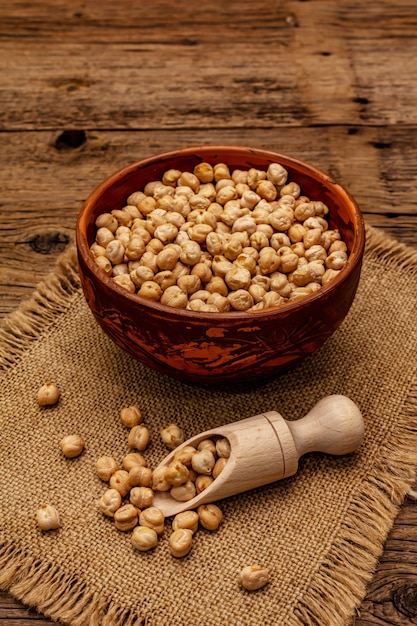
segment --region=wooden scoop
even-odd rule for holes
[[[197,447],[202,440],[209,438],[227,438],[231,448],[230,456],[224,468],[212,484],[194,498],[185,502],[176,501],[168,492],[155,492],[153,505],[161,510],[167,518],[185,510],[193,509],[202,504],[216,501],[290,476],[297,472],[299,458],[306,453],[315,451],[336,455],[342,455],[353,452],[362,443],[364,432],[364,425],[362,416],[357,406],[347,397],[340,395],[332,395],[321,399],[303,419],[288,422],[278,413],[274,411],[264,413],[206,431],[191,438],[179,446],[166,457],[159,466],[168,466],[173,459],[176,452],[186,445]]]

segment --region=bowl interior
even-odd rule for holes
[[[329,208],[329,226],[340,230],[350,253],[356,248],[359,250],[363,244],[363,224],[359,209],[347,191],[334,181],[325,173],[311,165],[279,153],[241,147],[210,146],[180,150],[153,156],[126,167],[107,179],[90,194],[80,215],[78,225],[83,243],[89,246],[94,241],[95,231],[95,219],[101,213],[121,208],[126,204],[127,197],[134,191],[143,189],[147,182],[160,179],[165,171],[172,168],[190,172],[199,162],[206,161],[213,164],[221,162],[226,163],[230,169],[248,169],[252,168],[265,169],[272,163],[278,162],[289,171],[289,180],[297,182],[301,188],[301,192],[314,200],[322,200]]]

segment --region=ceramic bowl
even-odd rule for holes
[[[80,275],[86,300],[97,322],[115,343],[140,362],[164,374],[184,381],[206,384],[262,380],[276,375],[316,351],[340,325],[351,307],[359,282],[365,242],[364,223],[358,206],[348,192],[328,175],[309,164],[282,154],[260,149],[226,146],[204,146],[158,154],[131,164],[110,176],[90,194],[80,212],[77,223],[76,236]],[[114,283],[96,264],[89,250],[95,235],[95,220],[99,214],[125,206],[128,195],[143,188],[147,182],[160,179],[165,171],[172,168],[190,172],[201,161],[227,164],[231,169],[268,168],[269,163],[278,162],[288,170],[290,180],[298,182],[304,195],[316,200],[322,200],[329,208],[329,224],[331,228],[338,228],[348,248],[348,262],[338,276],[314,293],[279,307],[256,312],[204,313],[172,308],[140,298]]]

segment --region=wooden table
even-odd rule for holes
[[[7,1],[0,8],[0,230],[0,318],[16,308],[53,267],[57,256],[73,242],[76,215],[89,191],[114,170],[137,159],[164,150],[198,144],[240,144],[275,149],[312,162],[346,186],[361,206],[367,222],[385,230],[401,241],[417,248],[417,4],[415,0],[364,2],[360,0],[229,0],[225,2],[177,0],[132,1],[60,0]],[[417,624],[417,508],[411,497],[404,505],[388,539],[384,553],[356,620],[356,626]],[[12,626],[53,624],[3,592],[0,596],[0,622]]]

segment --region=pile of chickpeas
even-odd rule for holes
[[[210,164],[203,162],[194,167],[193,172],[170,169],[164,173],[161,180],[152,181],[128,197],[124,207],[99,215],[96,220],[95,242],[89,248],[97,264],[114,282],[138,296],[170,307],[205,312],[259,311],[291,302],[314,292],[334,278],[348,261],[347,247],[337,229],[330,229],[326,218],[330,209],[322,202],[305,196],[297,182],[288,180],[288,171],[278,163],[271,163],[266,171],[255,168],[231,171],[225,163]]]
[[[150,441],[150,431],[143,422],[142,413],[136,405],[121,409],[120,416],[122,423],[130,429],[128,437],[128,446],[132,451],[123,456],[122,467],[113,456],[101,456],[96,463],[96,470],[99,478],[108,483],[108,488],[99,500],[99,508],[104,515],[113,519],[115,527],[121,531],[132,531],[131,540],[133,547],[140,551],[149,551],[158,545],[158,537],[165,532],[165,519],[163,514],[153,503],[154,493],[158,491],[169,491],[174,499],[184,502],[190,500],[209,486],[222,470],[230,453],[230,447],[226,438],[218,438],[216,442],[208,439],[199,443],[198,447],[184,446],[175,453],[171,463],[154,471],[150,469],[143,454]],[[185,511],[178,514],[172,519],[172,531],[169,537],[169,545],[171,553],[174,557],[183,557],[191,550],[193,536],[199,526],[211,531],[217,530],[223,519],[222,510],[215,504],[200,505],[196,510]],[[162,440],[171,450],[184,441],[184,434],[176,424],[171,424],[160,432]]]
[[[113,520],[116,528],[121,531],[132,531],[131,542],[134,548],[141,552],[151,550],[157,546],[159,536],[165,532],[165,519],[161,511],[152,504],[155,491],[167,491],[179,501],[188,501],[208,487],[223,469],[230,455],[230,444],[226,438],[206,439],[199,442],[197,448],[186,445],[179,449],[168,466],[152,472],[141,452],[145,450],[150,440],[150,432],[143,422],[142,413],[136,405],[120,410],[120,421],[129,429],[128,444],[133,451],[123,457],[122,470],[113,456],[101,456],[96,463],[96,471],[101,480],[109,483],[109,487],[100,498],[98,505],[102,513]],[[169,538],[169,545],[172,556],[179,558],[186,556],[191,550],[193,536],[200,526],[211,531],[217,530],[224,519],[222,512],[216,504],[199,505],[198,510],[187,510],[176,515],[172,521],[172,531]],[[237,583],[247,591],[256,591],[269,583],[269,571],[267,567],[254,564],[243,567],[237,578]],[[58,531],[61,526],[61,518],[58,509],[49,503],[43,503],[36,513],[37,526],[44,532]],[[83,453],[85,446],[83,438],[77,434],[63,436],[59,443],[62,454],[68,459],[75,459]],[[61,392],[54,382],[48,381],[39,388],[37,396],[38,405],[43,408],[57,405]],[[162,442],[172,450],[184,442],[184,432],[175,424],[171,424],[160,431]]]

